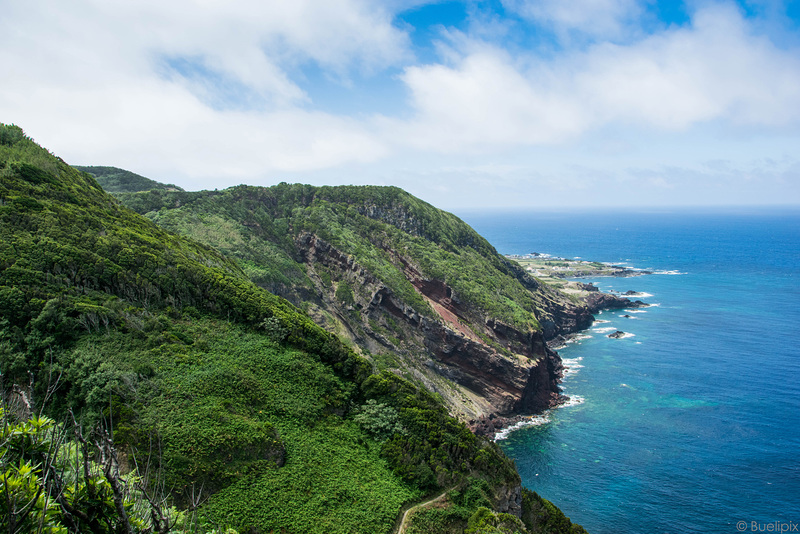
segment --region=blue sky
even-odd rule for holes
[[[269,185],[279,182],[398,185],[442,208],[754,205],[800,205],[800,1],[510,0],[428,2],[420,0],[169,1],[33,0],[5,3],[0,23],[0,67],[5,74],[0,95],[0,122],[20,124],[36,140],[72,164],[118,166],[189,189],[220,188],[241,183]]]

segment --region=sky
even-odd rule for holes
[[[371,0],[0,0],[0,122],[20,125],[28,135],[72,165],[112,165],[191,190],[280,183],[396,185],[443,209],[477,208],[643,207],[748,205],[800,205],[800,0],[499,0],[477,1]]]

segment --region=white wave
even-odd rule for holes
[[[681,272],[677,270],[662,270],[658,271],[653,271],[652,274],[663,275],[682,275],[689,274],[685,272]]]
[[[640,314],[647,313],[647,311],[645,310],[636,309],[634,310],[629,310],[627,309],[623,312],[630,314]]]
[[[494,441],[506,439],[511,432],[530,426],[540,426],[550,422],[549,414],[546,412],[542,414],[532,416],[513,425],[503,429],[495,434]]]
[[[618,330],[616,329],[618,328],[612,326],[610,327],[593,328],[592,331],[601,334]]]
[[[497,441],[505,439],[513,432],[526,427],[535,426],[540,426],[550,422],[550,416],[551,410],[546,411],[541,414],[531,416],[499,431],[495,433],[493,440]],[[585,398],[578,395],[570,395],[569,400],[552,409],[569,408],[585,403]]]
[[[580,357],[579,358],[569,359],[565,358],[561,360],[564,368],[564,372],[563,373],[564,377],[570,376],[575,374],[584,366],[579,363],[584,358]]]
[[[597,324],[609,323],[612,321],[606,320],[595,320],[594,323]]]
[[[647,298],[652,297],[655,295],[645,292],[637,292],[633,293],[625,293],[621,295],[627,297],[632,298]]]
[[[579,405],[585,403],[585,398],[581,396],[577,395],[569,395],[570,399],[566,402],[556,407],[559,408],[565,408]]]
[[[635,337],[635,334],[626,332],[622,332],[624,333],[618,337],[614,338],[617,339],[624,339],[628,338]]]
[[[592,338],[593,336],[586,334],[580,334],[568,339],[565,343],[565,344],[569,344]]]

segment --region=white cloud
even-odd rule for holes
[[[776,127],[790,125],[796,128],[800,119],[800,53],[778,49],[767,38],[751,34],[740,14],[733,8],[714,6],[697,12],[690,27],[665,31],[627,46],[604,43],[580,52],[564,54],[548,63],[535,59],[514,58],[492,46],[473,47],[453,64],[407,67],[403,79],[412,92],[412,102],[417,112],[416,121],[405,127],[414,132],[405,134],[415,146],[431,146],[443,151],[490,150],[494,145],[554,143],[572,139],[590,130],[614,123],[627,123],[637,127],[676,130],[719,119],[727,123]]]
[[[467,146],[475,147],[502,144],[535,144],[557,141],[584,129],[583,120],[573,102],[553,90],[543,90],[518,70],[506,55],[497,50],[488,49],[468,55],[455,67],[440,65],[408,68],[402,78],[412,91],[413,103],[419,114],[418,122],[411,124],[409,129],[403,128],[398,129],[414,146],[438,148],[444,150],[460,150]]]
[[[691,24],[617,45],[599,41],[637,13],[624,1],[612,4],[608,20],[598,18],[597,44],[577,50],[552,51],[546,59],[505,41],[504,33],[466,28],[463,33],[453,29],[441,33],[439,64],[413,64],[407,32],[393,26],[390,9],[418,6],[423,0],[393,0],[392,4],[353,0],[274,2],[192,0],[124,2],[34,0],[5,3],[0,21],[0,69],[5,74],[0,99],[0,121],[20,124],[37,140],[72,163],[116,165],[191,188],[288,180],[398,184],[436,200],[448,190],[447,205],[481,204],[491,195],[496,206],[506,201],[547,203],[544,193],[572,203],[578,190],[588,204],[606,184],[617,188],[627,168],[650,169],[647,180],[635,181],[638,192],[673,183],[677,200],[692,180],[676,181],[664,161],[695,169],[699,158],[732,159],[739,168],[715,177],[764,176],[797,198],[796,162],[775,175],[766,168],[750,168],[730,155],[735,151],[794,156],[800,113],[800,55],[796,49],[779,48],[736,10],[713,4],[696,12]],[[408,89],[409,112],[401,117],[334,114],[321,111],[305,90],[303,70],[310,63],[338,81],[358,83],[362,74],[389,69],[404,68],[397,82]],[[584,22],[559,16],[554,3],[543,2],[537,6],[549,9],[550,24],[581,32]],[[584,3],[584,14],[601,4]],[[516,9],[536,7],[519,1]],[[738,132],[754,137],[743,143]]]
[[[199,59],[209,68],[256,90],[277,95],[283,102],[302,98],[302,91],[289,80],[286,70],[310,60],[344,77],[351,69],[370,70],[395,64],[408,56],[408,36],[391,25],[391,15],[373,4],[359,0],[331,0],[320,2],[312,0],[231,2],[216,0],[148,0],[113,2],[94,0],[59,1],[55,0],[33,0],[29,2],[11,4],[4,15],[6,31],[17,32],[16,42],[3,42],[4,48],[12,46],[40,66],[83,71],[97,80],[108,74],[128,73],[145,74],[163,57]]]
[[[619,38],[630,30],[629,23],[641,15],[640,1],[633,0],[503,0],[503,5],[512,12],[516,12],[521,16],[549,26],[563,38],[568,38],[570,34],[575,32],[599,38]]]
[[[684,128],[698,122],[721,119],[735,123],[777,125],[797,122],[800,116],[800,58],[795,51],[784,51],[773,46],[768,39],[750,34],[741,16],[733,8],[713,7],[698,12],[693,18],[691,28],[673,30],[647,38],[633,46],[599,45],[577,61],[579,68],[575,81],[600,121],[621,120],[650,124],[664,128]]]
[[[138,158],[150,166],[183,174],[257,176],[272,172],[323,168],[351,161],[370,161],[386,153],[367,124],[317,111],[292,77],[299,65],[311,61],[340,78],[397,64],[409,55],[407,35],[392,26],[391,15],[375,4],[359,0],[226,2],[218,0],[142,0],[127,2],[35,0],[8,3],[0,20],[0,68],[5,73],[0,99],[0,121],[19,123],[45,145],[77,163],[131,164]],[[242,106],[215,106],[225,95],[226,86],[255,96],[262,105],[244,114]],[[169,70],[172,62],[201,72]]]

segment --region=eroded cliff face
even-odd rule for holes
[[[558,388],[562,370],[560,357],[547,347],[547,334],[556,335],[583,327],[592,319],[585,307],[557,301],[556,296],[550,296],[550,305],[542,314],[546,328],[523,332],[463,302],[451,287],[442,281],[425,277],[411,259],[392,251],[385,251],[428,305],[427,309],[418,309],[403,301],[375,275],[348,255],[312,233],[303,233],[294,240],[300,256],[317,291],[315,303],[308,312],[323,326],[347,337],[378,361],[391,360],[391,367],[442,396],[452,412],[476,428],[489,418],[536,413],[555,405],[563,399]],[[352,299],[341,299],[343,283],[352,291]]]
[[[549,340],[590,326],[592,318],[588,307],[533,279],[517,264],[499,255],[494,247],[461,220],[396,188],[364,187],[317,188],[298,184],[281,184],[272,188],[237,187],[223,192],[150,194],[126,198],[141,213],[150,214],[169,230],[180,231],[241,261],[252,281],[298,306],[323,328],[352,342],[353,347],[371,358],[379,367],[392,370],[440,395],[453,414],[478,429],[515,415],[535,413],[559,403],[560,358],[546,346]]]

